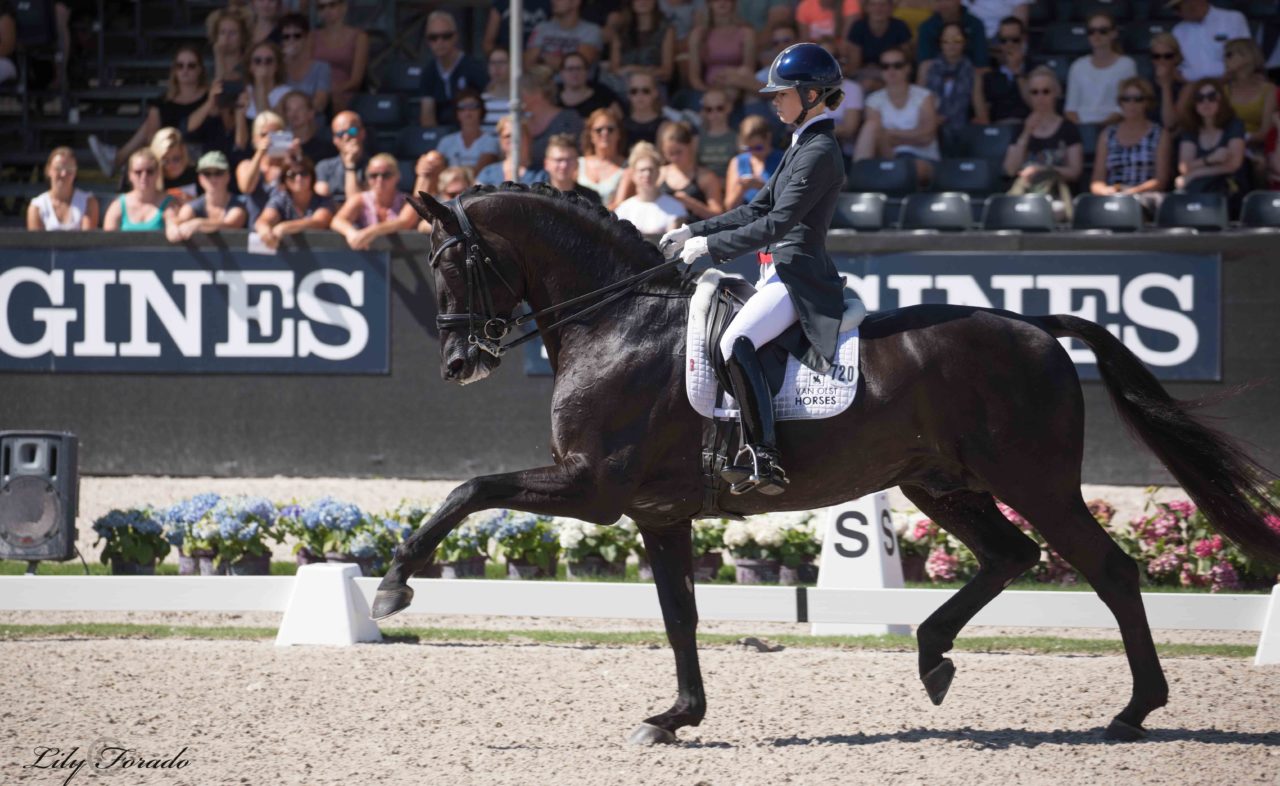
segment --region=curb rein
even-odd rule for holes
[[[681,259],[676,258],[606,286],[536,312],[528,313],[514,319],[506,319],[496,316],[485,272],[486,267],[518,301],[523,301],[497,268],[490,249],[477,232],[465,212],[461,196],[448,204],[462,233],[448,236],[432,254],[428,262],[433,270],[439,266],[442,253],[453,245],[465,244],[466,312],[437,314],[436,327],[441,331],[466,327],[468,332],[467,343],[499,359],[505,352],[530,340],[542,333],[549,332],[601,308],[630,293],[635,285],[679,264]],[[540,327],[504,344],[503,340],[516,328],[522,327],[542,316],[612,292],[611,296],[578,311],[544,328]],[[477,291],[484,311],[479,314],[474,310]]]

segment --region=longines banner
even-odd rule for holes
[[[1218,255],[1190,255],[1159,253],[1025,252],[1016,253],[909,253],[836,257],[837,267],[856,276],[856,290],[871,312],[924,303],[942,303],[999,308],[1028,315],[1072,314],[1098,323],[1122,340],[1159,378],[1174,380],[1221,380],[1221,261]],[[1062,339],[1082,378],[1099,379],[1093,353],[1078,340]]]
[[[94,250],[31,250],[6,251],[0,262],[0,371],[199,373],[301,373],[384,374],[389,372],[389,309],[388,256],[386,252],[317,251],[274,256],[233,252],[217,255],[217,266],[182,249]]]

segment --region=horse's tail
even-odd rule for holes
[[[1123,343],[1098,324],[1066,314],[1034,318],[1056,337],[1074,337],[1086,343],[1096,355],[1099,370],[1117,411],[1127,428],[1152,450],[1215,527],[1251,555],[1270,563],[1280,564],[1280,508],[1266,493],[1268,483],[1277,476],[1257,462],[1233,439],[1194,416],[1191,411],[1207,402],[1175,400],[1136,356]]]

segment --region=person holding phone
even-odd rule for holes
[[[261,214],[255,223],[254,228],[265,246],[275,249],[285,236],[311,230],[329,228],[333,215],[332,202],[314,192],[315,170],[311,162],[305,159],[290,161],[283,175],[283,187],[274,190]]]
[[[777,169],[782,157],[782,152],[773,148],[771,129],[767,120],[760,115],[750,115],[743,120],[739,128],[739,139],[742,151],[730,161],[726,171],[726,210],[730,210],[752,200]]]

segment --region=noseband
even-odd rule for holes
[[[528,313],[514,319],[503,318],[495,313],[487,278],[489,273],[495,276],[517,301],[523,300],[502,275],[494,261],[495,255],[479,235],[465,212],[461,196],[448,204],[462,234],[449,235],[433,252],[429,261],[433,269],[439,266],[443,252],[456,245],[465,245],[465,297],[467,312],[439,314],[435,320],[439,331],[467,328],[467,343],[499,359],[506,351],[537,337],[539,331],[530,332],[504,344],[503,340],[515,329],[535,320],[539,317],[608,293],[613,294],[546,327],[539,327],[540,332],[549,332],[615,301],[632,291],[635,285],[679,264],[679,257],[614,283],[536,312]],[[483,312],[475,311],[477,297]]]

